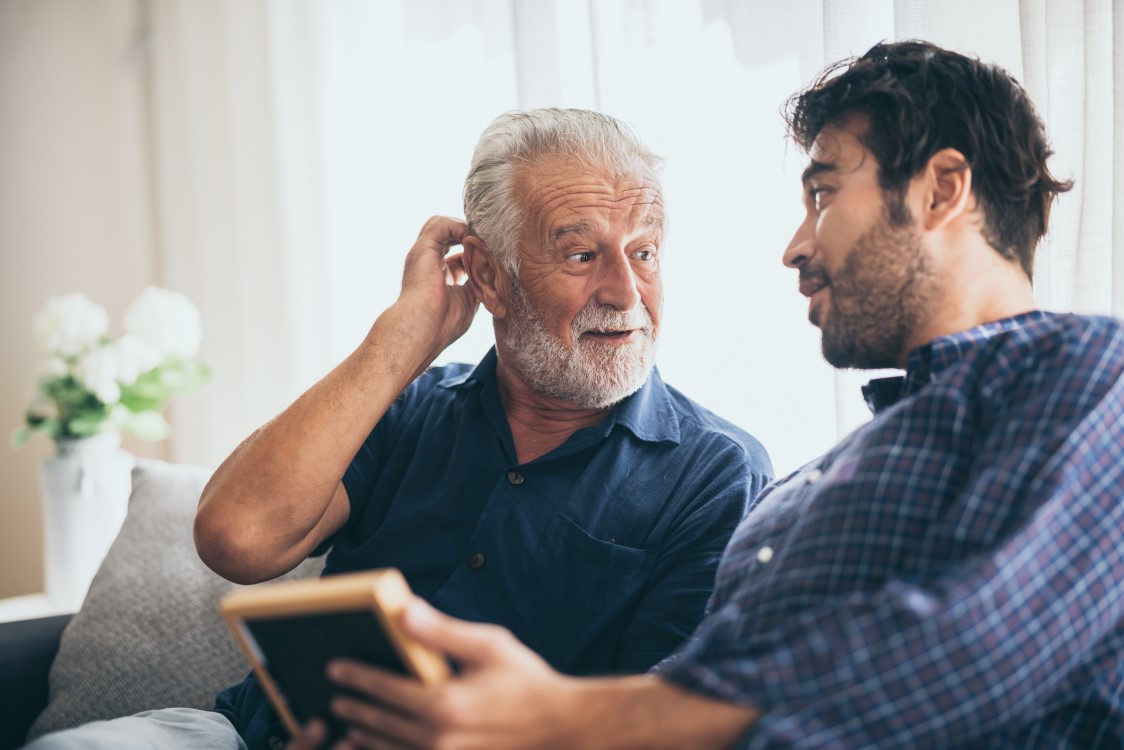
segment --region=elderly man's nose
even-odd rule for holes
[[[636,273],[626,258],[609,259],[600,270],[597,294],[597,302],[602,305],[608,305],[618,310],[624,311],[633,310],[640,301],[640,295],[637,283]]]

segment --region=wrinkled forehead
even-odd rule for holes
[[[638,158],[621,170],[609,170],[573,160],[556,158],[537,162],[522,170],[515,183],[526,216],[529,229],[550,235],[557,224],[590,222],[599,219],[622,219],[638,225],[662,227],[664,222],[664,200],[658,175]]]

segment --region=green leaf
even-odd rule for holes
[[[31,431],[26,427],[22,427],[15,430],[12,434],[10,439],[11,447],[14,449],[19,448],[26,444],[31,436]]]
[[[162,414],[155,411],[147,411],[142,413],[131,413],[126,416],[123,423],[124,429],[142,440],[151,441],[161,440],[167,437],[170,431],[170,426]]]
[[[209,379],[210,371],[202,364],[193,360],[170,359],[167,364],[158,368],[161,382],[172,392],[181,393],[190,391],[199,387]]]
[[[67,432],[76,436],[83,437],[88,437],[97,434],[101,431],[108,415],[107,411],[103,408],[97,411],[88,411],[72,417],[66,424]]]
[[[120,403],[132,412],[137,413],[161,409],[172,394],[168,390],[159,385],[142,384],[127,387],[121,389]]]
[[[33,432],[44,434],[53,439],[59,437],[62,433],[62,426],[57,418],[49,418],[44,420],[32,429]]]

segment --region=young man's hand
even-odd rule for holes
[[[554,734],[561,699],[572,680],[557,673],[503,628],[458,621],[440,614],[418,599],[413,602],[404,621],[409,630],[436,644],[460,665],[460,674],[446,684],[428,687],[413,679],[351,661],[335,661],[329,667],[329,676],[338,684],[370,697],[370,701],[341,696],[332,702],[333,713],[353,727],[339,747],[380,748],[472,748],[489,749],[541,747]],[[290,743],[290,750],[312,750],[325,738],[323,726],[310,726]]]
[[[417,640],[454,658],[461,672],[443,685],[425,686],[415,680],[353,662],[337,661],[329,665],[329,675],[339,684],[370,697],[370,701],[341,697],[332,702],[333,712],[353,727],[337,748],[365,748],[371,750],[561,750],[611,748],[729,748],[757,716],[754,710],[691,694],[653,676],[583,679],[561,676],[503,628],[460,621],[439,613],[417,598],[407,610],[403,625]],[[324,740],[324,727],[311,725],[289,745],[291,750],[311,750]]]

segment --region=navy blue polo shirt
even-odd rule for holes
[[[415,592],[445,612],[464,619],[502,624],[560,671],[572,674],[640,672],[671,653],[701,621],[722,551],[749,504],[772,477],[770,461],[759,441],[665,385],[655,369],[644,386],[614,409],[602,423],[576,431],[562,445],[532,461],[520,465],[497,389],[494,349],[477,366],[453,365],[431,369],[412,383],[392,405],[356,455],[343,480],[352,508],[347,523],[333,536],[324,575],[388,566],[399,567]],[[266,746],[267,725],[275,720],[257,685],[242,685],[220,694],[217,706],[239,728],[251,750]]]

